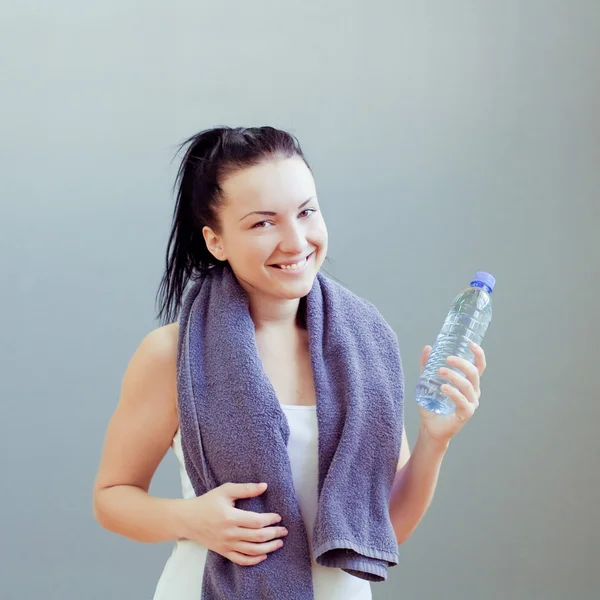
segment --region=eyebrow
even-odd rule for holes
[[[252,211],[244,216],[239,220],[241,221],[245,219],[249,216],[254,215],[275,216],[277,213],[273,211]],[[314,198],[316,197],[312,196],[305,201],[298,207],[298,211],[299,210],[305,207],[311,200],[316,199]]]

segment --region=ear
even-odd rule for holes
[[[226,261],[226,255],[222,245],[221,239],[209,226],[204,226],[202,230],[203,236],[207,247],[210,252],[217,260],[222,261]]]

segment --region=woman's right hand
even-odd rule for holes
[[[267,558],[267,554],[276,550],[283,546],[282,538],[289,532],[283,527],[274,525],[281,521],[281,516],[274,513],[259,513],[242,510],[235,507],[235,500],[259,496],[267,489],[267,484],[250,484],[226,483],[196,498],[183,500],[179,505],[179,516],[183,523],[184,538],[192,540],[242,566],[250,566],[258,564]]]

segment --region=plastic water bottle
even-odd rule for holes
[[[495,278],[487,272],[478,271],[469,286],[458,295],[452,305],[434,345],[416,388],[417,403],[428,410],[440,414],[453,414],[456,404],[440,390],[440,385],[451,383],[439,374],[439,368],[444,367],[463,374],[461,370],[446,363],[447,357],[451,355],[458,356],[474,363],[474,356],[469,347],[473,341],[480,346],[492,317],[492,301],[491,296],[495,283]]]

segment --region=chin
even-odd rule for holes
[[[312,278],[309,284],[292,286],[289,286],[281,295],[284,299],[291,300],[296,300],[305,297],[311,291],[314,280],[314,278]]]
[[[270,294],[277,297],[288,300],[296,300],[306,296],[312,289],[316,276],[316,272],[310,272],[295,280],[279,282],[269,281],[270,285],[266,286]]]

